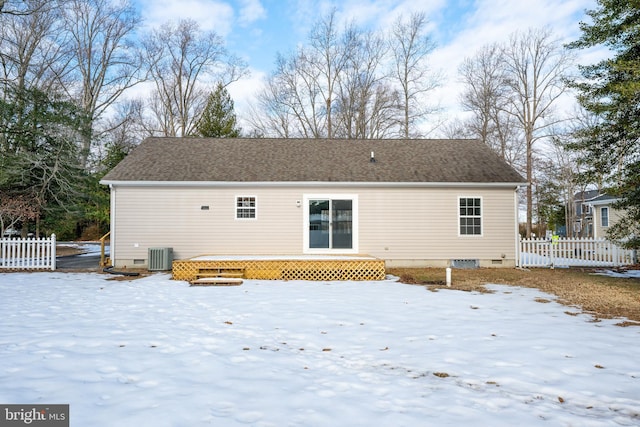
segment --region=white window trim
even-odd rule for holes
[[[234,195],[234,219],[238,221],[254,221],[258,219],[258,200],[257,196],[253,195],[248,195]],[[237,203],[239,198],[253,198],[255,202],[254,210],[255,214],[253,218],[246,218],[238,217],[238,210],[239,208]]]
[[[358,194],[344,194],[333,193],[329,194],[303,194],[303,254],[359,254],[359,219]],[[309,248],[309,201],[319,199],[352,200],[352,249],[335,249]]]
[[[456,225],[457,229],[458,237],[465,238],[480,238],[484,236],[484,201],[482,196],[473,195],[469,195],[465,196],[458,196],[456,207]],[[469,198],[476,199],[480,199],[480,208],[481,212],[480,217],[480,224],[481,234],[462,234],[460,231],[460,221],[461,217],[460,212],[460,200],[464,198],[466,199]]]
[[[605,206],[600,208],[600,217],[601,227],[605,228],[608,227],[609,227],[610,217],[610,211],[609,207]],[[605,226],[603,218],[603,211],[606,210],[607,212],[607,217],[606,215],[607,223]]]

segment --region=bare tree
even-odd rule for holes
[[[0,59],[2,66],[2,79],[6,82],[11,81],[18,90],[30,88],[36,88],[50,92],[60,89],[60,84],[68,70],[68,46],[60,20],[59,7],[53,2],[45,0],[25,0],[23,6],[27,13],[12,15],[4,14],[0,15]]]
[[[259,120],[260,112],[254,115],[253,123],[272,127],[271,129],[259,128],[260,132],[266,135],[271,134],[293,136],[299,136],[307,138],[322,138],[328,135],[327,103],[326,90],[321,89],[323,78],[321,69],[318,62],[312,59],[312,55],[308,48],[302,46],[290,56],[278,55],[276,63],[276,69],[268,79],[264,88],[258,95],[258,102],[261,112],[268,117]],[[331,110],[335,108],[334,100],[330,100]]]
[[[43,0],[27,0],[11,5],[11,11],[16,13],[0,13],[0,98],[4,106],[12,106],[0,115],[0,150],[2,156],[11,155],[28,150],[33,145],[34,133],[21,128],[21,124],[30,123],[33,116],[39,114],[33,108],[33,98],[35,93],[44,93],[55,94],[60,92],[60,83],[63,78],[67,61],[65,41],[58,14],[54,3]]]
[[[393,27],[390,38],[391,50],[394,62],[394,76],[401,88],[401,95],[400,106],[402,114],[400,135],[405,138],[409,138],[418,134],[415,124],[418,120],[435,111],[436,107],[429,104],[425,98],[426,94],[439,86],[441,78],[429,68],[427,61],[428,55],[435,49],[435,44],[430,37],[424,34],[427,22],[425,13],[413,13],[406,22],[402,17],[398,18]]]
[[[273,74],[267,81],[264,88],[257,94],[257,104],[250,106],[249,118],[248,120],[253,128],[253,133],[263,136],[272,136],[282,138],[287,138],[301,134],[294,130],[296,121],[291,108],[287,100],[289,97],[285,90],[280,90],[281,86]]]
[[[458,70],[465,88],[461,96],[461,103],[464,108],[472,113],[474,117],[469,121],[469,126],[480,140],[491,147],[505,159],[506,155],[506,147],[496,140],[495,136],[498,131],[500,115],[499,111],[503,108],[506,101],[506,77],[502,63],[501,48],[496,44],[484,46],[474,57],[464,59]]]
[[[506,162],[523,173],[526,171],[525,155],[526,149],[519,122],[507,110],[510,106],[508,80],[504,65],[503,48],[497,44],[490,44],[481,48],[476,55],[465,59],[458,70],[464,89],[460,98],[463,107],[473,115],[465,121],[464,126],[468,135],[484,142]]]
[[[318,87],[320,76],[318,69],[310,66],[308,56],[302,49],[295,56],[288,58],[279,55],[279,57],[269,90],[282,92],[276,98],[283,112],[286,111],[293,119],[294,130],[296,134],[300,134],[307,138],[318,138],[327,136],[327,125],[325,109],[326,99]]]
[[[592,112],[580,107],[572,118],[568,131],[560,137],[553,139],[562,160],[559,164],[571,165],[561,171],[566,193],[566,223],[568,235],[575,236],[580,236],[585,230],[581,228],[574,229],[574,225],[585,222],[586,211],[582,209],[582,214],[579,218],[576,211],[576,204],[579,200],[574,200],[574,195],[582,194],[595,184],[601,191],[603,182],[607,177],[607,169],[593,170],[588,164],[584,140],[593,138],[592,130],[600,123],[601,118]]]
[[[558,41],[553,39],[549,29],[531,29],[525,32],[517,32],[512,35],[508,44],[503,51],[504,63],[509,91],[508,106],[504,111],[516,118],[523,131],[526,148],[526,178],[528,183],[526,192],[527,214],[526,236],[531,237],[533,210],[533,193],[534,146],[537,141],[552,134],[551,130],[558,123],[553,114],[553,108],[556,102],[567,90],[565,79],[572,64],[571,57]]]
[[[565,225],[567,236],[573,237],[573,225],[577,220],[574,196],[577,192],[586,189],[581,185],[579,177],[580,172],[577,154],[566,149],[566,141],[560,136],[553,139],[553,149],[547,152],[547,155],[553,165],[553,169],[550,174],[557,184],[559,191],[559,199],[563,202],[565,215]]]
[[[386,42],[380,35],[369,31],[361,31],[352,26],[349,30],[352,34],[345,39],[350,39],[352,44],[351,53],[343,72],[338,79],[336,114],[338,121],[338,130],[333,134],[338,136],[351,139],[360,138],[383,138],[389,136],[392,128],[396,123],[398,94],[392,89],[387,81],[387,75],[379,70],[383,64],[388,50]]]
[[[309,35],[308,44],[299,47],[291,55],[279,55],[274,72],[258,96],[257,106],[253,108],[251,122],[259,133],[265,135],[271,134],[317,138],[378,138],[419,135],[414,125],[432,109],[426,107],[425,94],[436,86],[437,78],[428,71],[427,56],[433,47],[428,37],[423,35],[425,24],[424,15],[415,15],[409,23],[398,20],[391,42],[385,34],[365,31],[351,23],[338,29],[335,10],[315,24]],[[388,64],[395,64],[394,73],[389,72]],[[270,125],[274,129],[264,129]]]
[[[155,125],[154,133],[170,136],[184,136],[194,134],[196,124],[205,105],[209,91],[206,83],[222,82],[225,87],[232,82],[237,80],[246,73],[246,64],[228,53],[221,38],[214,31],[203,33],[196,22],[192,20],[181,20],[177,24],[167,23],[146,35],[143,44],[146,55],[145,59],[155,86],[154,93],[150,101],[150,107]]]
[[[313,27],[309,37],[310,44],[303,54],[306,64],[313,75],[317,75],[316,88],[325,103],[326,132],[329,139],[333,138],[334,134],[333,123],[334,97],[336,96],[338,81],[349,61],[356,41],[356,31],[353,24],[342,33],[338,32],[335,8],[328,16],[321,20]]]
[[[29,3],[25,0],[0,0],[0,15],[2,14],[16,16],[24,16],[36,12],[38,8],[29,7],[25,7],[25,3]]]
[[[441,135],[441,138],[450,139],[477,139],[477,136],[470,127],[468,122],[462,119],[458,118],[453,119],[448,121],[441,126],[439,130],[439,134]]]
[[[6,194],[0,189],[0,236],[4,235],[6,229],[15,227],[22,223],[33,220],[39,217],[40,213],[38,205],[33,198],[23,194]],[[27,232],[26,227],[22,231]]]
[[[137,145],[141,140],[150,135],[145,130],[143,126],[144,107],[142,99],[127,99],[116,104],[113,109],[113,113],[103,124],[102,140],[105,143],[100,145],[97,150],[98,157],[101,161],[97,169],[97,173],[105,171],[105,168],[111,168],[116,165],[105,160],[114,149],[123,153],[127,153]]]
[[[315,24],[309,34],[308,45],[299,47],[293,54],[285,55],[279,54],[276,63],[276,69],[269,79],[265,88],[259,95],[259,104],[266,108],[265,112],[274,117],[260,120],[256,118],[251,121],[276,126],[278,134],[298,135],[308,138],[333,138],[337,136],[345,137],[344,125],[353,123],[344,116],[353,113],[351,99],[345,102],[344,93],[352,82],[347,82],[349,69],[355,60],[357,46],[362,40],[360,31],[352,24],[347,26],[341,32],[337,27],[335,10]]]
[[[86,169],[94,137],[96,122],[102,115],[122,94],[126,90],[141,81],[141,60],[135,49],[131,38],[140,22],[139,16],[132,5],[126,0],[115,2],[108,0],[67,0],[62,12],[64,21],[73,46],[75,70],[78,76],[74,83],[68,87],[69,94],[76,99],[88,118],[86,129],[82,131],[81,163]]]
[[[389,83],[387,74],[382,68],[387,59],[388,47],[383,37],[378,33],[364,31],[351,23],[339,30],[335,10],[315,24],[309,35],[308,44],[299,47],[289,55],[278,54],[276,68],[257,97],[257,105],[253,107],[250,121],[258,133],[263,135],[298,136],[309,138],[368,138],[389,136],[392,128],[396,123],[397,95]]]

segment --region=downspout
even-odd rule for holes
[[[519,231],[519,218],[518,195],[518,191],[519,187],[516,187],[514,191],[514,202],[515,228],[514,232],[515,242],[515,251],[516,259],[515,261],[516,267],[520,267],[520,253],[521,247]]]
[[[592,210],[593,226],[593,240],[597,239],[598,229],[598,217],[597,219],[598,213],[598,208],[592,204],[590,204],[591,212]]]
[[[116,249],[115,251],[117,235],[115,231],[115,226],[116,222],[115,218],[116,214],[116,190],[113,185],[114,184],[109,184],[110,190],[110,253],[111,265],[115,267],[116,253]]]

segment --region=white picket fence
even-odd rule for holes
[[[605,239],[581,238],[563,238],[549,239],[542,238],[538,239],[520,239],[519,267],[565,267],[569,266],[594,267],[612,267],[633,264],[635,260],[634,251],[624,249]]]
[[[56,237],[53,233],[50,238],[6,238],[0,239],[0,269],[11,269],[15,270],[30,269],[56,269]]]

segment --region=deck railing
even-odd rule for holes
[[[558,238],[548,239],[542,238],[522,239],[520,243],[519,267],[553,267],[557,266],[612,267],[632,264],[636,261],[634,251],[624,249],[605,239],[581,238]]]
[[[4,238],[0,239],[0,269],[12,269],[16,270],[31,269],[45,269],[56,270],[56,237],[53,233],[49,238]]]
[[[103,235],[100,239],[100,266],[103,267],[107,267],[111,265],[111,263],[110,258],[106,256],[106,243],[109,239],[110,233],[110,231]]]

